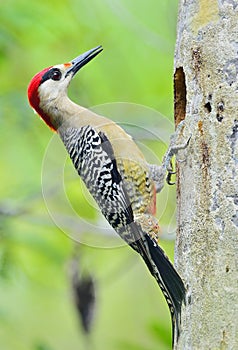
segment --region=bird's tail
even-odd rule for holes
[[[173,341],[177,340],[179,336],[180,332],[181,315],[181,311],[182,303],[185,302],[185,296],[186,292],[184,284],[177,272],[162,249],[154,242],[151,239],[147,234],[145,237],[147,242],[149,251],[153,262],[156,266],[155,268],[153,265],[153,271],[152,273],[160,287],[163,293],[168,305],[170,310],[173,328]]]
[[[183,282],[181,278],[176,271],[172,264],[167,257],[164,252],[158,245],[149,235],[144,233],[140,238],[131,244],[132,248],[139,252],[143,258],[152,275],[154,276],[161,289],[163,293],[170,310],[172,322],[173,342],[177,342],[180,333],[181,313],[181,308],[183,303],[185,303],[185,298],[186,290]]]

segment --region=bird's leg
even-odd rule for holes
[[[162,189],[164,185],[164,180],[166,176],[166,173],[167,169],[166,169],[162,166],[161,166],[154,164],[148,164],[149,168],[149,172],[150,178],[154,181],[155,185],[156,193],[159,193]]]
[[[173,172],[172,162],[171,162],[173,155],[177,155],[178,151],[184,149],[188,146],[191,137],[191,133],[185,142],[182,142],[181,139],[184,139],[183,130],[184,132],[185,124],[183,120],[177,127],[176,132],[171,136],[170,140],[170,144],[161,164],[163,165],[159,166],[154,164],[149,164],[150,176],[153,180],[155,182],[156,192],[160,192],[164,185],[164,181],[165,177],[166,177],[166,182],[170,185],[171,185],[175,184],[171,181],[171,176],[177,172]],[[166,171],[167,173],[168,171],[167,178],[166,175]]]
[[[191,136],[191,132],[189,135],[186,139],[183,133],[186,126],[185,121],[181,121],[178,125],[174,134],[172,134],[170,140],[170,144],[166,153],[163,159],[162,166],[165,169],[170,173],[172,174],[173,172],[173,168],[171,171],[171,160],[174,155],[177,155],[178,151],[184,149],[188,146]],[[182,160],[177,160],[180,161]]]

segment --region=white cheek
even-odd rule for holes
[[[55,99],[59,94],[59,86],[57,86],[55,81],[49,80],[48,80],[41,85],[40,86],[38,92],[39,90],[40,101],[45,101]]]
[[[56,106],[58,102],[64,99],[64,98],[67,94],[67,87],[69,82],[67,78],[65,80],[59,81],[48,80],[41,84],[38,89],[40,102],[40,107],[46,114],[50,114],[51,115],[55,114],[57,109]]]

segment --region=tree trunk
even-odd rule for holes
[[[177,163],[177,223],[176,264],[188,290],[187,303],[182,312],[182,332],[176,349],[238,349],[238,52],[238,2],[234,0],[180,0],[177,39],[175,58],[175,73],[174,77],[175,97],[175,125],[184,119],[186,128],[190,128],[191,138],[184,155],[186,161]]]

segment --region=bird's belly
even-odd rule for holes
[[[118,158],[117,162],[126,190],[128,194],[133,211],[134,215],[139,215],[145,213],[149,213],[154,214],[155,210],[155,198],[154,185],[149,177],[148,170],[143,166],[139,163],[135,161],[124,159]]]

